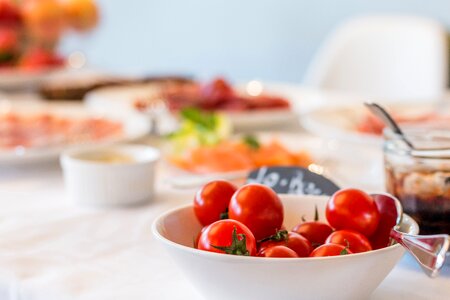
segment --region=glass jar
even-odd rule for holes
[[[413,217],[419,224],[421,234],[430,234],[445,233],[450,234],[450,129],[416,128],[411,128],[403,131],[414,146],[414,151],[405,143],[400,136],[387,129],[384,132],[384,159],[387,191],[395,196],[401,201],[405,213]]]

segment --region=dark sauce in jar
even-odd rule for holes
[[[403,205],[404,212],[412,217],[418,222],[420,229],[420,234],[434,234],[443,233],[450,234],[450,169],[431,170],[417,168],[417,166],[410,169],[393,165],[387,160],[385,164],[387,191],[397,197]]]

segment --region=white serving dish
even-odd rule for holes
[[[297,126],[298,120],[298,116],[308,112],[320,106],[325,102],[335,102],[340,101],[343,97],[339,94],[329,93],[307,88],[293,84],[269,82],[259,82],[262,91],[267,94],[278,95],[289,101],[291,108],[287,109],[252,110],[235,112],[229,111],[222,111],[230,120],[233,127],[237,130],[256,130],[287,126]],[[161,91],[157,84],[151,83],[144,84],[135,84],[122,86],[106,87],[93,90],[86,95],[84,101],[88,108],[93,111],[107,114],[114,111],[129,112],[135,111],[134,102],[140,98],[148,98],[156,95]],[[246,93],[249,82],[235,85],[236,90],[242,93]]]
[[[355,187],[363,189],[378,189],[384,185],[383,178],[383,159],[381,151],[362,145],[349,145],[342,141],[324,139],[303,133],[296,133],[276,131],[261,131],[251,133],[263,144],[275,140],[294,153],[302,151],[306,151],[311,154],[314,162],[313,170],[320,173],[329,178],[341,187]],[[169,163],[163,172],[166,173],[167,183],[175,188],[197,188],[209,181],[215,179],[222,179],[233,180],[246,177],[249,171],[238,171],[202,174],[187,171]],[[365,168],[360,167],[365,164]]]
[[[312,110],[304,115],[300,120],[303,127],[309,132],[315,135],[327,138],[331,138],[345,142],[368,145],[374,147],[381,147],[383,140],[382,136],[358,131],[358,126],[361,122],[370,113],[364,105],[362,100],[358,102],[349,102],[326,105]],[[403,116],[417,116],[424,115],[428,113],[436,112],[438,106],[437,102],[418,102],[404,103],[400,102],[380,103],[384,107],[391,113],[395,112],[399,113]],[[403,123],[403,126],[407,124]]]
[[[236,297],[240,299],[285,299],[331,299],[338,300],[367,299],[370,295],[389,273],[404,253],[404,249],[399,244],[370,252],[334,257],[304,258],[268,258],[235,256],[202,251],[192,248],[193,240],[202,227],[195,217],[191,204],[165,213],[155,220],[152,227],[153,234],[162,244],[197,290],[207,299],[232,299]],[[328,197],[281,195],[284,206],[286,228],[291,228],[300,221],[303,215],[308,219],[313,219],[315,205],[323,213]],[[418,225],[409,216],[404,216],[401,230],[413,234],[418,234]]]
[[[14,68],[2,70],[0,73],[0,87],[2,90],[27,89],[31,87],[34,87],[46,80],[50,76],[55,73],[67,71],[67,66],[60,66],[58,67],[53,67],[45,68],[41,70],[30,71],[22,70],[19,68]]]
[[[159,150],[152,147],[140,145],[122,145],[86,150],[73,150],[62,153],[60,161],[63,171],[66,188],[69,197],[73,202],[86,205],[99,207],[110,206],[123,206],[140,204],[151,200],[154,190],[155,165],[160,156]],[[123,155],[132,160],[112,163],[92,160],[92,157],[104,155],[105,153],[109,154],[113,153]]]
[[[33,100],[27,99],[16,99],[10,100],[0,99],[0,114],[7,113],[17,113],[21,115],[30,115],[49,114],[53,116],[72,119],[99,118],[109,121],[120,123],[123,129],[123,133],[117,136],[114,136],[100,140],[95,140],[69,144],[64,142],[59,144],[50,145],[46,145],[38,147],[23,148],[21,147],[9,149],[0,149],[0,166],[17,166],[52,161],[56,161],[62,152],[67,150],[80,149],[88,150],[98,147],[104,147],[115,144],[136,141],[146,136],[151,130],[151,124],[147,118],[138,114],[124,114],[120,113],[104,115],[90,111],[79,102],[67,101],[54,101],[50,102]]]

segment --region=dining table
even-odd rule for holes
[[[61,300],[78,299],[82,300],[139,299],[203,299],[201,295],[189,282],[165,250],[152,235],[151,226],[156,217],[166,211],[181,205],[192,203],[197,187],[176,188],[170,184],[171,175],[165,163],[159,161],[156,169],[155,192],[152,198],[142,205],[127,207],[98,208],[79,205],[70,201],[64,183],[62,171],[58,159],[38,163],[0,166],[0,300]],[[450,267],[448,261],[437,278],[428,278],[412,257],[406,253],[392,271],[375,290],[369,299],[442,300],[450,299]],[[363,182],[352,181],[351,173],[339,184],[344,187],[351,186],[373,191],[385,191],[382,180]],[[136,142],[153,146],[157,144],[154,137],[147,137]],[[289,131],[303,131],[298,125],[289,127]],[[367,147],[367,152],[373,151],[372,147]],[[341,168],[341,174],[347,172]]]
[[[165,251],[152,236],[151,227],[153,220],[164,211],[193,201],[195,189],[177,190],[167,185],[161,176],[157,177],[156,192],[152,200],[147,204],[135,207],[106,209],[82,207],[70,202],[67,197],[60,168],[56,161],[37,166],[1,167],[0,175],[0,299],[10,300],[65,299],[201,299],[201,295],[192,287]],[[409,254],[405,256],[375,291],[369,299],[450,299],[450,266],[445,266],[438,278],[428,278]]]

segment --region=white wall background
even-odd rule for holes
[[[97,0],[101,8],[101,24],[95,31],[84,37],[73,35],[66,38],[61,48],[65,52],[80,50],[85,52],[91,64],[111,71],[134,74],[177,73],[191,74],[200,77],[207,77],[221,74],[235,80],[247,80],[255,78],[266,80],[300,82],[311,58],[328,32],[345,19],[354,15],[370,13],[409,13],[434,18],[450,29],[450,0]]]

